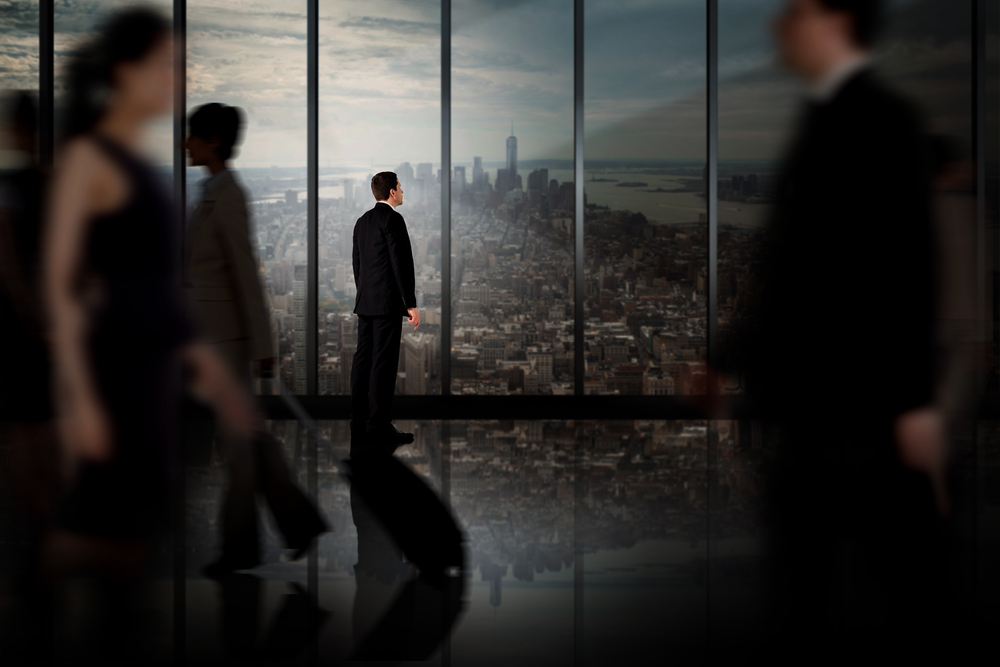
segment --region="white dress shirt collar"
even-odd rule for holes
[[[377,204],[380,203],[388,205],[393,208],[394,211],[396,207],[389,203],[388,201],[384,200],[379,200],[378,199]]]
[[[864,54],[858,54],[842,62],[833,68],[819,81],[809,87],[808,94],[809,99],[814,102],[824,104],[833,100],[844,85],[857,73],[871,65],[871,57]]]

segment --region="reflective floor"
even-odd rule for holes
[[[265,504],[259,504],[266,564],[231,576],[209,579],[200,570],[218,556],[220,499],[226,483],[225,463],[215,442],[207,450],[186,452],[182,540],[165,539],[158,545],[142,587],[128,595],[128,617],[110,638],[123,644],[122,654],[149,661],[200,663],[241,662],[336,664],[353,660],[467,665],[611,665],[666,658],[680,665],[748,659],[766,645],[762,480],[772,448],[760,425],[752,422],[654,421],[496,421],[397,422],[398,428],[414,432],[416,442],[398,449],[391,460],[355,461],[348,479],[340,463],[349,456],[347,422],[322,422],[320,443],[296,420],[268,423],[297,482],[314,497],[331,527],[308,557],[292,562]],[[85,580],[75,580],[58,589],[48,657],[71,662],[104,655],[92,618],[107,594]],[[987,497],[975,521],[984,526],[998,523],[997,497]],[[979,557],[996,560],[998,546],[992,538],[983,540]],[[4,629],[14,628],[10,594],[4,596]],[[995,425],[983,424],[975,436],[995,444]],[[10,593],[16,562],[4,561],[5,592]],[[983,613],[996,615],[997,602],[983,598]],[[989,445],[988,459],[996,463],[995,445]],[[15,552],[8,539],[4,555]]]

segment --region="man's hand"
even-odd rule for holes
[[[407,321],[414,326],[414,330],[416,330],[420,323],[420,316],[417,308],[407,308],[408,316]]]
[[[204,343],[198,342],[187,345],[182,352],[184,359],[191,365],[194,375],[191,390],[194,395],[211,404],[224,429],[233,435],[248,436],[262,427],[263,420],[256,410],[253,400],[240,384],[233,376],[214,350]]]
[[[950,513],[950,499],[946,489],[947,447],[943,416],[939,408],[928,406],[908,411],[897,417],[894,424],[894,433],[898,454],[902,463],[909,468],[927,475],[932,485],[938,510],[943,517]]]
[[[112,451],[112,426],[107,411],[96,396],[84,394],[73,400],[67,414],[60,419],[59,428],[65,446],[72,458],[98,462],[105,462],[111,459]]]

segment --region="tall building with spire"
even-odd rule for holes
[[[516,188],[517,178],[517,140],[513,133],[513,122],[511,125],[511,136],[508,137],[506,144],[506,183],[505,190],[510,190]]]

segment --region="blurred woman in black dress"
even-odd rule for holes
[[[250,399],[208,346],[197,340],[180,292],[178,224],[160,178],[139,153],[149,122],[171,111],[174,70],[170,23],[150,9],[133,9],[114,15],[95,40],[81,50],[70,65],[66,132],[53,183],[45,257],[46,295],[52,319],[55,400],[64,454],[72,474],[71,489],[56,515],[56,526],[46,541],[40,569],[48,578],[83,571],[122,581],[134,576],[145,562],[152,537],[168,517],[171,461],[174,454],[182,364],[190,368],[196,389],[216,410],[225,427],[249,435],[257,421]]]

